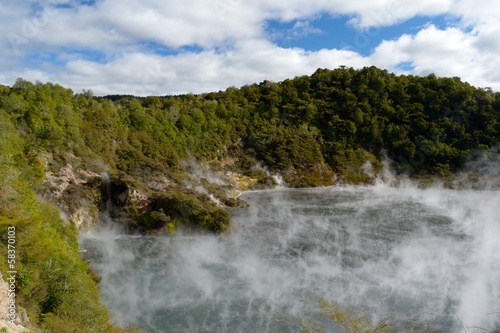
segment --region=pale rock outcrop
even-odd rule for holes
[[[83,191],[87,191],[89,195],[92,189],[83,187],[92,182],[104,182],[104,176],[92,171],[74,168],[70,163],[60,169],[57,173],[47,170],[44,181],[45,190],[44,197],[55,203],[62,212],[63,219],[72,223],[78,229],[94,225],[98,223],[98,209],[95,203],[91,202],[87,195],[71,197],[64,196],[73,184],[77,186]]]
[[[46,172],[44,182],[50,190],[52,197],[59,198],[70,184],[86,184],[93,178],[103,179],[102,176],[94,172],[86,170],[78,169],[73,168],[69,163],[67,166],[61,168],[57,174],[50,171]]]
[[[8,333],[22,333],[31,332],[35,333],[36,331],[30,329],[31,325],[29,320],[24,309],[17,308],[16,318],[13,325],[10,321],[9,310],[8,306],[9,304],[9,296],[8,298],[9,287],[7,282],[5,282],[0,272],[0,331],[4,328],[6,328]]]

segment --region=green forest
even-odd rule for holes
[[[384,160],[388,159],[395,172],[420,180],[436,177],[449,181],[474,156],[494,151],[500,145],[500,93],[487,88],[477,88],[454,77],[396,75],[374,67],[359,69],[341,67],[337,69],[319,69],[311,75],[275,82],[266,81],[224,91],[185,95],[140,97],[120,95],[96,96],[89,90],[78,93],[54,83],[33,83],[19,78],[12,87],[0,86],[0,246],[5,254],[7,226],[15,226],[17,231],[18,302],[26,310],[33,325],[51,332],[133,332],[133,328],[119,328],[109,322],[107,310],[99,303],[98,278],[80,256],[77,242],[78,226],[63,219],[61,211],[70,215],[86,204],[94,218],[107,209],[106,202],[112,202],[110,214],[128,225],[131,231],[172,233],[181,226],[218,233],[231,232],[228,207],[245,205],[233,196],[234,184],[211,180],[211,175],[248,181],[245,189],[269,188],[277,184],[274,175],[279,175],[288,187],[330,186],[340,183],[370,184],[381,170]],[[59,175],[67,167],[94,175],[81,182],[70,182],[58,195],[47,180],[49,175]],[[0,271],[7,271],[6,255],[1,257]],[[133,200],[132,193],[141,193],[145,198]],[[160,178],[164,186],[151,185]]]

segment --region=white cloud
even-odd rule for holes
[[[130,94],[143,95],[153,94],[158,95],[173,94],[189,92],[198,93],[224,89],[229,86],[241,86],[266,79],[279,80],[304,74],[311,74],[319,67],[328,67],[332,68],[342,65],[359,67],[369,64],[368,60],[351,51],[335,50],[324,50],[317,52],[306,52],[301,49],[290,49],[280,48],[264,40],[249,40],[238,45],[236,49],[223,53],[208,51],[197,53],[185,53],[173,56],[148,55],[140,53],[129,54],[108,63],[102,64],[79,60],[68,63],[63,74],[51,76],[58,82],[72,87],[77,91],[84,89],[92,88],[96,94],[126,93]]]
[[[395,41],[385,41],[377,48],[372,56],[373,61],[379,66],[387,68],[395,68],[399,62],[412,62],[414,69],[413,73],[419,75],[434,73],[440,76],[457,76],[476,85],[492,87],[500,91],[500,77],[494,69],[500,67],[500,59],[494,55],[498,49],[498,43],[484,43],[485,35],[473,31],[465,32],[456,28],[439,29],[434,26],[430,26],[418,32],[415,36],[405,35]]]
[[[500,64],[497,55],[500,51],[500,9],[495,0],[476,1],[470,0],[361,0],[357,1],[327,0],[310,1],[300,0],[250,1],[236,0],[214,0],[209,2],[198,0],[130,0],[125,3],[118,0],[102,0],[91,6],[83,6],[68,0],[63,2],[69,6],[58,6],[63,0],[41,2],[33,1],[4,2],[0,4],[1,33],[4,37],[0,42],[0,65],[5,69],[0,78],[2,83],[11,84],[18,77],[33,80],[54,81],[71,87],[76,90],[92,89],[98,94],[116,93],[159,94],[212,91],[268,79],[279,80],[297,75],[310,74],[318,67],[336,67],[340,65],[359,67],[373,64],[383,68],[398,70],[400,63],[413,64],[415,74],[427,74],[431,72],[445,76],[459,76],[474,84],[500,90]],[[321,32],[312,24],[315,18],[325,14],[332,16],[346,15],[354,27],[362,30],[371,27],[388,26],[419,15],[448,15],[455,18],[453,25],[443,29],[432,25],[421,27],[416,34],[403,34],[394,40],[383,41],[368,58],[355,52],[338,49],[311,52],[297,48],[283,48],[273,44],[274,38],[296,38]],[[270,35],[265,31],[268,19],[294,23],[292,30]],[[55,54],[64,65],[56,65],[48,61],[38,64],[27,62],[31,54],[41,53]],[[156,54],[147,47],[152,43],[173,52],[172,54]],[[200,52],[185,52],[183,47],[200,47]],[[92,52],[102,56],[97,60],[93,59]]]
[[[355,17],[351,20],[352,24],[361,28],[366,28],[372,26],[387,26],[412,17],[416,15],[436,15],[446,13],[450,8],[452,4],[452,0],[423,0],[419,1],[399,0],[359,0],[355,1],[333,0],[321,0],[313,2],[304,0],[277,0],[273,1],[259,0],[260,6],[265,10],[275,13],[276,17],[286,20],[298,19],[311,16],[321,12],[325,12],[334,15],[351,15]]]

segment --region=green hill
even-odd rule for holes
[[[7,249],[7,226],[16,226],[17,238],[18,301],[27,311],[34,324],[54,332],[111,332],[119,330],[108,324],[108,314],[100,303],[94,275],[78,254],[77,228],[95,222],[104,210],[134,231],[171,233],[181,226],[227,233],[231,222],[226,207],[244,205],[233,196],[240,189],[269,188],[276,184],[273,175],[279,175],[288,186],[298,187],[331,185],[340,182],[370,184],[381,168],[386,155],[396,172],[419,178],[435,176],[450,180],[471,156],[480,152],[489,153],[500,144],[500,93],[472,86],[456,78],[398,76],[373,67],[358,70],[343,67],[335,70],[319,69],[313,74],[275,83],[269,81],[207,94],[157,97],[108,96],[95,98],[90,90],[79,94],[53,83],[32,83],[19,79],[12,87],[0,86],[0,207],[1,247]],[[6,272],[7,257],[2,255],[0,268]]]

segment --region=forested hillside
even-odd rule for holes
[[[95,97],[90,90],[79,93],[52,83],[32,83],[19,79],[12,87],[0,86],[0,201],[1,247],[5,247],[5,229],[14,224],[18,231],[19,302],[25,307],[34,324],[56,332],[111,332],[106,311],[98,302],[98,292],[86,263],[79,258],[76,234],[78,214],[95,218],[104,210],[127,223],[132,230],[143,232],[174,232],[181,225],[219,232],[227,232],[230,221],[225,207],[244,204],[233,198],[235,181],[245,182],[245,188],[266,188],[275,185],[274,175],[280,175],[289,187],[332,185],[336,182],[369,183],[380,169],[383,156],[388,156],[397,172],[416,177],[432,175],[449,178],[462,167],[469,157],[479,151],[487,152],[500,144],[500,93],[472,86],[456,78],[398,76],[373,67],[358,70],[343,67],[335,70],[319,69],[313,74],[276,83],[267,81],[242,87],[198,95],[151,97],[113,96]],[[5,271],[6,257],[2,256],[0,267]],[[64,222],[64,214],[72,217]],[[61,217],[54,204],[63,212]]]
[[[258,163],[285,176],[321,165],[347,179],[357,174],[359,165],[370,159],[376,164],[384,150],[393,161],[398,171],[412,174],[454,171],[460,168],[465,158],[476,150],[486,150],[499,144],[500,93],[473,87],[457,78],[399,76],[371,67],[358,70],[343,68],[333,70],[319,69],[311,76],[303,76],[277,83],[265,82],[208,94],[141,98],[113,96],[93,98],[91,91],[78,94],[54,84],[34,84],[19,79],[12,88],[2,87],[0,107],[27,143],[24,148],[26,155],[34,159],[41,154],[51,153],[53,166],[71,163],[88,164],[96,158],[113,170],[135,174],[147,169],[180,171],[184,158],[193,157],[200,161],[235,161],[228,166],[237,171],[246,172]],[[304,184],[292,177],[289,184],[312,185],[331,181],[314,179]]]

